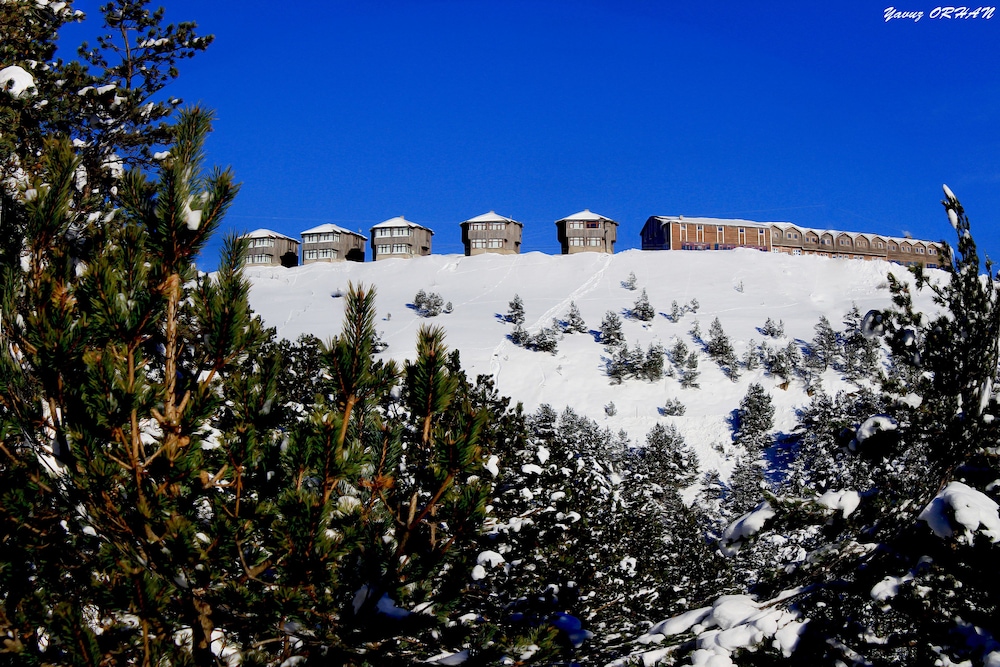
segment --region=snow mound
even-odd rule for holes
[[[743,515],[729,525],[722,534],[720,541],[720,549],[726,556],[733,556],[738,553],[744,541],[761,530],[766,522],[774,516],[775,512],[768,501],[763,501],[752,511]]]
[[[831,491],[824,492],[817,500],[819,504],[834,511],[841,511],[844,518],[846,518],[856,510],[860,503],[860,495],[854,490]]]
[[[980,531],[994,543],[1000,541],[1000,519],[997,502],[979,491],[961,482],[953,481],[922,511],[918,518],[926,522],[937,536],[944,538],[952,537],[958,530],[962,531],[957,539],[972,544],[975,532]]]
[[[34,80],[31,74],[18,65],[11,65],[0,70],[0,89],[6,90],[15,99],[36,94]]]
[[[743,595],[722,596],[710,607],[693,610],[655,625],[648,633],[639,639],[640,643],[659,644],[668,636],[694,630],[697,634],[697,649],[690,655],[691,665],[697,667],[711,667],[733,665],[732,654],[737,650],[754,648],[769,640],[772,646],[787,657],[791,655],[805,626],[798,613],[789,611],[777,603],[795,591],[789,591],[770,601],[759,603],[749,596]],[[653,665],[670,652],[670,647],[642,653],[642,665]]]

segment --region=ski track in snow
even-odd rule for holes
[[[538,317],[528,330],[534,330],[544,325],[540,323],[551,320],[556,314],[568,309],[570,303],[594,290],[599,286],[604,275],[612,260],[612,255],[606,255],[603,259],[603,265],[582,284],[561,301]],[[491,376],[498,385],[502,368],[501,355],[505,355],[506,346],[512,345],[506,334],[494,350],[491,357],[490,366]],[[511,273],[517,262],[512,262],[504,279]],[[540,386],[544,384],[545,375],[543,371]],[[498,285],[504,281],[500,280]]]

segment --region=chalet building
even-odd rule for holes
[[[318,262],[351,261],[363,262],[365,258],[365,247],[367,240],[363,235],[340,227],[333,224],[325,224],[301,232],[302,242],[302,264],[308,264]]]
[[[399,216],[373,226],[370,231],[373,262],[391,258],[408,258],[416,256],[431,255],[431,239],[433,231],[418,224],[406,220]]]
[[[648,219],[641,232],[641,249],[646,250],[724,250],[745,247],[771,252],[795,255],[815,255],[846,259],[880,259],[907,265],[921,264],[927,268],[937,268],[940,264],[938,244],[925,241],[895,238],[873,234],[813,229],[784,222],[761,223],[741,220],[706,218],[686,218],[682,216],[653,216]]]
[[[610,219],[585,209],[585,210],[560,220],[556,221],[558,238],[560,242],[562,254],[573,254],[581,252],[599,252],[613,254],[616,240],[618,223]]]
[[[771,242],[773,251],[795,255],[817,255],[837,258],[870,260],[879,259],[909,266],[918,264],[928,268],[938,268],[940,264],[940,244],[933,242],[913,239],[892,237],[875,234],[811,229],[787,223],[771,223]]]
[[[461,223],[462,237],[466,256],[478,255],[485,253],[507,254],[520,254],[523,224],[490,211],[490,212],[470,219]]]
[[[641,249],[646,250],[726,250],[738,248],[751,248],[763,251],[770,251],[769,224],[742,220],[707,218],[686,218],[682,216],[653,216],[648,218],[641,232]]]
[[[299,249],[299,241],[268,229],[258,229],[243,236],[247,241],[245,261],[248,266],[275,266],[294,267],[298,265]]]

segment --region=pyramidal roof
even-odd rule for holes
[[[280,238],[289,240],[298,243],[298,240],[277,232],[267,229],[258,229],[243,235],[242,238]]]
[[[618,223],[611,219],[596,213],[592,212],[588,209],[584,209],[584,210],[572,215],[559,220],[556,222],[577,221],[601,221],[613,223],[617,225]]]
[[[341,233],[352,234],[360,236],[364,236],[358,233],[331,223],[327,223],[306,230],[301,232],[302,235],[324,233]]]
[[[468,223],[497,222],[512,223],[522,225],[522,223],[507,217],[505,217],[495,213],[494,211],[490,211],[490,212],[468,219],[461,224]]]
[[[406,227],[424,229],[433,233],[433,231],[426,227],[410,221],[405,220],[404,216],[398,216],[374,225],[372,229],[388,227]]]

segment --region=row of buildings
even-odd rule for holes
[[[796,255],[814,255],[852,259],[880,259],[907,265],[920,264],[927,268],[936,268],[940,262],[940,245],[934,242],[866,233],[814,229],[783,222],[760,223],[746,220],[675,216],[653,216],[648,218],[640,233],[642,250],[716,251],[743,248]],[[370,243],[373,262],[390,258],[406,258],[431,254],[432,230],[399,216],[373,226],[368,237],[332,224],[325,224],[301,232],[301,241],[270,230],[260,229],[244,236],[248,242],[247,264],[293,266],[315,262],[366,261],[366,243]],[[462,238],[466,255],[520,253],[523,223],[491,212],[461,222]],[[562,254],[584,252],[614,253],[618,223],[610,218],[585,210],[555,222]]]

